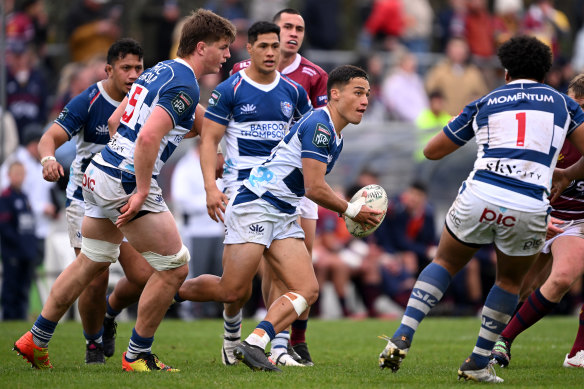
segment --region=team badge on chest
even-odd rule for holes
[[[289,118],[292,116],[293,108],[292,104],[289,102],[285,101],[281,101],[281,109],[284,115],[288,118]]]

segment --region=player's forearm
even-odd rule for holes
[[[216,187],[216,173],[217,153],[217,149],[219,141],[213,138],[202,138],[200,149],[201,157],[201,168],[203,176],[204,182],[204,186],[205,190]]]
[[[570,181],[576,180],[584,178],[584,158],[580,158],[576,163],[565,169],[563,171],[564,176]]]
[[[340,198],[324,180],[322,182],[310,184],[305,187],[305,196],[319,205],[333,211],[340,213],[344,213],[348,207],[348,202]]]
[[[156,142],[153,138],[138,136],[134,156],[134,165],[137,188],[137,193],[145,195],[149,194],[153,169],[155,163],[160,142]]]

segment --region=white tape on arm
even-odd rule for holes
[[[358,202],[352,203],[349,202],[347,208],[343,214],[344,215],[352,219],[358,215],[360,211],[363,204],[362,202]]]

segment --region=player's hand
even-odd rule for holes
[[[219,221],[224,222],[224,215],[227,203],[229,198],[216,187],[214,188],[207,190],[206,194],[207,204],[207,208],[208,214],[214,221],[219,222]]]
[[[129,222],[135,217],[142,207],[146,199],[147,195],[136,193],[131,196],[126,204],[119,208],[121,215],[117,219],[115,224],[117,228],[120,228]]]
[[[64,170],[61,164],[56,161],[52,160],[47,160],[44,164],[42,173],[45,180],[50,182],[54,182],[58,181],[60,177],[64,176]]]
[[[550,202],[554,202],[566,188],[570,185],[571,181],[570,179],[566,177],[564,169],[555,168],[552,178],[552,186],[550,192],[550,196],[549,198]]]
[[[379,224],[385,212],[380,210],[375,210],[369,207],[364,204],[367,197],[367,193],[365,190],[362,195],[363,199],[363,204],[359,213],[352,219],[360,224],[365,231]]]
[[[562,225],[566,223],[567,222],[551,217],[548,223],[548,227],[546,233],[546,240],[548,240],[564,232],[564,229],[561,228]]]

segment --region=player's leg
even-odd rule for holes
[[[567,367],[577,367],[584,368],[584,306],[580,308],[579,319],[579,325],[576,337],[571,350],[566,356],[562,366]]]
[[[497,273],[495,283],[486,298],[481,317],[482,326],[475,346],[471,354],[459,369],[459,378],[490,382],[502,382],[501,378],[497,377],[489,368],[492,350],[500,334],[509,320],[517,305],[519,292],[523,278],[537,257],[537,253],[527,256],[512,256],[504,253],[496,247],[497,259]]]
[[[172,214],[168,211],[161,212],[150,212],[132,221],[120,229],[129,242],[150,264],[154,268],[154,272],[146,284],[138,302],[138,315],[128,348],[122,358],[122,368],[127,371],[147,371],[159,369],[173,371],[177,370],[161,364],[151,352],[155,332],[163,318],[176,292],[186,277],[188,269],[189,252],[182,243]]]
[[[103,321],[103,348],[105,356],[110,357],[115,353],[115,341],[117,325],[115,321],[116,316],[125,308],[137,302],[146,283],[154,270],[139,252],[138,252],[127,242],[121,242],[119,261],[124,271],[125,276],[118,281],[112,293],[106,296],[105,305],[106,309]]]
[[[406,356],[416,331],[420,323],[434,306],[440,301],[449,285],[453,276],[464,267],[478,249],[478,247],[464,244],[454,237],[446,226],[442,233],[435,258],[420,274],[413,288],[400,325],[391,338],[387,338],[388,343],[380,355],[378,364],[383,368],[390,368],[394,372],[398,370],[402,360]]]
[[[263,353],[267,343],[274,339],[277,333],[285,329],[311,304],[315,301],[318,295],[318,285],[310,257],[302,240],[293,236],[273,241],[269,249],[270,255],[266,257],[275,274],[287,286],[288,291],[271,305],[265,318],[235,351],[235,355],[253,369],[268,370],[279,370],[271,365]]]
[[[543,256],[553,257],[550,274],[542,286],[529,295],[527,304],[523,304],[511,320],[501,335],[501,340],[497,342],[498,346],[493,355],[499,364],[508,364],[510,357],[510,346],[517,336],[552,311],[557,305],[573,284],[584,273],[584,263],[580,255],[584,249],[584,239],[578,236],[560,235],[551,243],[551,254],[539,254]],[[505,350],[509,358],[505,360]],[[503,351],[503,343],[507,348]]]
[[[103,345],[103,335],[104,331],[103,324],[103,319],[106,310],[105,305],[105,298],[107,291],[109,276],[109,269],[108,269],[95,278],[81,294],[78,300],[78,308],[82,323],[84,336],[86,340],[85,364],[101,364],[105,363],[105,357]],[[78,255],[81,249],[75,249]]]
[[[15,344],[14,349],[24,356],[35,368],[48,368],[52,367],[48,358],[48,351],[47,347],[58,322],[90,282],[107,269],[111,263],[117,260],[122,235],[108,219],[99,219],[85,216],[83,223],[83,241],[80,255],[61,273],[53,285],[41,313],[30,331],[21,337]]]
[[[312,366],[313,362],[310,354],[308,350],[305,334],[307,329],[308,321],[310,310],[310,305],[299,317],[299,318],[292,323],[290,337],[290,344],[292,348],[301,358],[298,362],[308,366]],[[316,234],[316,227],[318,216],[318,206],[314,203],[310,201],[313,205],[306,212],[302,207],[302,214],[300,223],[305,235],[304,243],[310,256],[312,257],[312,251]]]
[[[546,301],[541,299],[541,293],[535,293],[547,278],[551,269],[552,259],[551,253],[540,253],[527,273],[522,282],[519,294],[519,302],[513,314],[511,319],[501,333],[494,346],[491,356],[500,367],[506,367],[510,363],[511,355],[510,349],[515,338],[524,330],[533,324],[532,323],[524,327],[522,317],[517,315],[523,307],[524,303],[529,298],[529,303],[524,305],[529,305],[533,303],[537,304],[539,308],[544,308],[539,312],[548,311]],[[534,307],[526,307],[523,312],[532,311]],[[533,320],[538,315],[529,315]],[[529,297],[533,296],[534,300]]]

